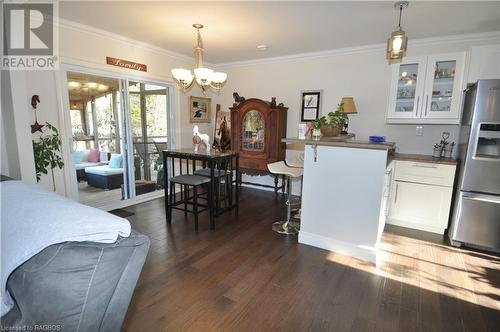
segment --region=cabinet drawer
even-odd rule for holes
[[[423,162],[403,161],[396,161],[395,174],[395,180],[405,181],[419,183],[437,185],[451,187],[453,186],[456,166]]]

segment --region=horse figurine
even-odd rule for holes
[[[193,142],[195,146],[195,152],[199,151],[198,150],[199,144],[202,143],[204,144],[207,152],[211,151],[210,150],[210,139],[208,134],[202,134],[199,132],[199,128],[196,124],[193,129]]]
[[[224,115],[222,122],[221,122],[219,130],[217,134],[218,135],[220,136],[219,144],[218,144],[221,151],[224,151],[230,148],[230,142],[229,131],[227,128],[227,121],[225,116]]]

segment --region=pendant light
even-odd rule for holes
[[[392,33],[387,43],[387,51],[386,56],[390,63],[394,63],[401,62],[404,56],[406,55],[408,38],[407,37],[405,31],[402,30],[401,25],[402,10],[408,8],[410,2],[406,1],[399,1],[394,4],[394,8],[399,10],[399,14],[398,29]]]
[[[192,26],[197,30],[197,42],[194,48],[195,63],[194,74],[188,69],[178,68],[171,70],[172,75],[184,93],[191,87],[194,81],[199,85],[205,95],[207,89],[210,87],[218,91],[222,88],[227,78],[227,73],[215,72],[211,69],[203,67],[203,44],[200,31],[204,26],[201,24],[193,24]]]

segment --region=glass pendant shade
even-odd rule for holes
[[[184,84],[188,84],[188,85],[192,82],[193,78],[193,76],[190,70],[179,68],[171,70],[171,72],[172,74],[175,79]]]
[[[387,58],[390,63],[400,62],[406,54],[408,38],[403,30],[398,30],[391,33],[391,37],[388,39],[387,46]]]
[[[195,70],[194,68],[195,78],[196,80],[199,85],[203,85],[204,86],[209,85],[212,81],[213,70],[212,69],[204,68],[196,68]]]
[[[217,84],[221,84],[225,82],[227,78],[227,74],[222,72],[214,72],[212,76],[212,82]]]

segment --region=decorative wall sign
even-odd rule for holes
[[[320,113],[321,101],[321,91],[301,91],[301,121],[306,122],[311,121],[318,118]]]
[[[190,96],[189,104],[190,118],[190,123],[210,123],[211,117],[210,119],[211,109],[211,98],[198,97]]]
[[[140,71],[147,72],[147,65],[130,61],[116,58],[107,56],[106,59],[106,64],[116,66],[128,69],[136,70]]]

